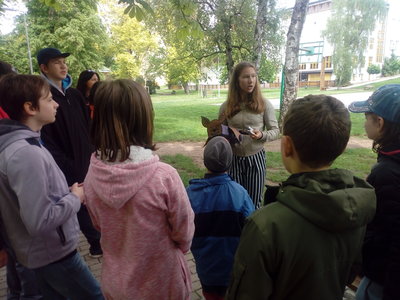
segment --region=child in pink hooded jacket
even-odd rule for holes
[[[153,128],[153,110],[150,98],[144,88],[132,80],[101,81],[94,96],[94,116],[91,135],[96,150],[91,159],[89,170],[84,183],[87,205],[95,225],[101,232],[101,243],[104,257],[102,269],[102,289],[106,299],[121,300],[172,299],[170,300],[190,299],[191,280],[184,254],[189,251],[194,231],[194,216],[183,184],[176,170],[167,164],[160,162],[158,156],[153,155],[154,146],[152,142]]]

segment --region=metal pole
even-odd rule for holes
[[[28,52],[29,62],[30,70],[30,74],[33,74],[33,70],[32,61],[30,45],[29,39],[28,30],[26,19],[26,15],[25,13],[23,14],[24,20],[25,31],[27,44]]]
[[[24,23],[26,40],[27,42],[28,54],[30,70],[30,74],[33,74],[33,70],[31,52],[29,38],[28,32],[28,28],[26,20],[26,13],[22,11],[15,9],[7,8],[3,8],[3,10],[8,11],[12,11],[19,12],[23,13]]]
[[[218,98],[220,98],[220,82],[218,79]],[[218,74],[220,74],[219,65],[219,54],[217,58],[218,59],[217,62],[217,66]]]

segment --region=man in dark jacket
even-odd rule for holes
[[[42,76],[46,78],[51,87],[51,91],[53,98],[59,105],[56,121],[54,123],[44,126],[41,132],[41,137],[45,146],[50,152],[65,176],[69,185],[71,185],[75,182],[83,182],[88,169],[91,153],[94,151],[89,138],[89,117],[85,105],[83,97],[79,91],[71,87],[72,79],[68,74],[68,67],[65,60],[71,53],[62,53],[58,49],[52,48],[44,48],[39,51],[37,58]],[[90,255],[93,257],[99,257],[103,254],[100,245],[100,233],[93,226],[86,207],[83,204],[78,214],[78,218],[81,230],[87,239],[90,245]]]

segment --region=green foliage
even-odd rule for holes
[[[47,6],[54,8],[54,9],[59,10],[61,8],[60,3],[56,0],[39,0],[39,1]]]
[[[112,53],[114,53],[114,64],[112,68],[112,72],[115,77],[124,78],[135,78],[141,76],[146,77],[147,71],[150,67],[150,60],[159,50],[158,39],[157,35],[151,33],[142,22],[139,22],[137,18],[132,18],[124,14],[122,6],[118,6],[116,1],[107,1],[106,4],[111,12],[113,18],[110,25],[111,39],[113,42],[110,48]],[[154,77],[148,79],[154,79]]]
[[[152,15],[154,15],[154,13],[151,7],[147,1],[141,0],[119,0],[119,3],[123,3],[128,4],[124,12],[124,13],[129,15],[132,18],[136,18],[139,22],[143,20],[144,18],[146,13],[148,13]]]
[[[384,63],[382,69],[382,75],[385,76],[390,76],[395,75],[400,73],[400,60],[392,53],[391,57],[389,58],[385,58]]]
[[[255,21],[259,1],[253,0],[218,0],[202,1],[180,0],[165,0],[161,1],[149,0],[155,13],[155,17],[146,19],[146,23],[160,34],[166,46],[176,48],[181,65],[185,65],[187,70],[193,74],[192,64],[215,69],[217,58],[221,58],[221,65],[227,65],[226,73],[229,74],[234,64],[243,60],[253,60],[253,52]],[[275,62],[279,60],[279,56],[283,33],[279,28],[279,19],[277,10],[270,9],[268,17],[267,40],[264,53],[266,60]],[[269,6],[275,6],[275,1],[270,1]]]
[[[368,66],[367,70],[368,74],[379,74],[381,71],[381,69],[379,65],[372,64]]]
[[[58,10],[62,9],[62,2],[64,1],[58,0],[38,0],[42,3],[47,6],[52,8],[56,10]],[[97,1],[98,0],[85,0],[81,2],[85,2],[90,5],[94,8],[96,7]],[[0,3],[1,5],[1,1]]]
[[[366,49],[369,35],[373,31],[378,20],[382,20],[387,10],[385,0],[371,0],[367,1],[351,0],[334,0],[333,5],[332,14],[327,23],[327,27],[323,34],[326,38],[334,47],[333,58],[333,68],[337,78],[337,85],[344,85],[350,82],[353,69],[364,65],[364,52]]]
[[[279,67],[279,63],[275,61],[268,60],[265,56],[263,53],[261,63],[259,70],[258,75],[260,82],[273,82],[277,73],[277,71]]]
[[[56,10],[53,6],[49,7],[44,5],[40,0],[31,0],[26,3],[28,11],[27,16],[28,29],[33,60],[33,64],[35,72],[40,72],[36,60],[36,55],[39,50],[46,47],[55,47],[64,52],[70,52],[71,56],[67,60],[69,67],[69,71],[75,81],[83,69],[92,69],[97,70],[104,66],[105,56],[108,41],[108,37],[102,24],[97,14],[97,9],[93,1],[82,1],[76,0],[56,1],[60,8]],[[4,38],[4,43],[0,45],[1,49],[0,59],[3,59],[14,65],[20,73],[29,73],[29,65],[27,55],[27,48],[22,15],[17,20],[16,29]]]
[[[196,60],[192,57],[188,56],[184,58],[178,54],[179,52],[182,53],[182,52],[173,47],[169,47],[167,50],[168,53],[166,67],[166,73],[169,84],[180,84],[184,85],[191,81],[196,81],[201,77],[199,65]]]

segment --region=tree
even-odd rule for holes
[[[370,0],[366,1],[352,0],[333,0],[332,16],[328,19],[326,30],[323,33],[328,42],[332,44],[334,49],[333,54],[333,67],[337,80],[337,85],[344,85],[350,82],[353,70],[364,65],[364,55],[367,45],[369,36],[374,29],[377,20],[383,20],[387,10],[385,0]]]
[[[385,58],[384,63],[382,67],[382,75],[385,76],[392,76],[400,73],[400,60],[392,53],[390,58]]]
[[[184,42],[188,51],[184,52],[189,54],[199,63],[203,65],[209,65],[213,63],[214,59],[222,54],[225,59],[225,65],[229,75],[232,72],[235,62],[243,60],[255,61],[258,68],[261,63],[261,54],[264,53],[267,59],[274,62],[279,61],[279,55],[282,42],[282,33],[279,29],[279,13],[275,8],[277,0],[214,0],[202,1],[180,0],[165,0],[161,1],[149,0],[147,2],[153,9],[155,17],[145,19],[146,23],[155,25],[159,33],[163,38],[166,45],[174,46],[176,42]],[[123,2],[131,2],[135,0],[127,0]],[[165,15],[165,11],[170,12]],[[268,18],[264,15],[268,13]]]
[[[199,67],[197,62],[191,57],[187,57],[183,60],[178,54],[178,50],[172,46],[167,48],[168,53],[166,65],[166,73],[169,84],[178,84],[182,85],[186,94],[190,93],[189,92],[189,82],[193,81],[197,81],[201,76]]]
[[[97,14],[97,8],[93,1],[68,0],[59,2],[60,7],[59,11],[52,7],[44,6],[40,0],[31,0],[26,3],[28,11],[27,16],[30,43],[34,61],[36,61],[35,55],[41,48],[48,47],[54,47],[58,48],[64,52],[70,52],[71,56],[68,59],[69,70],[75,81],[81,71],[87,69],[98,69],[104,66],[105,56],[108,41],[108,37],[102,24]],[[15,31],[7,36],[5,44],[3,45],[6,50],[6,60],[17,67],[18,71],[22,73],[28,73],[29,69],[27,61],[25,33],[22,17],[18,17]],[[37,73],[39,70],[37,63],[34,63],[34,68]]]
[[[254,64],[257,70],[261,67],[263,58],[268,61],[270,66],[277,66],[276,62],[280,61],[280,57],[278,57],[283,40],[283,34],[279,31],[282,14],[276,10],[276,0],[257,0],[257,14],[254,32],[254,45],[252,51],[252,56],[251,60]]]
[[[284,86],[283,102],[281,103],[280,110],[279,124],[282,125],[282,122],[285,115],[291,102],[295,100],[297,96],[297,89],[298,71],[299,65],[298,60],[300,39],[306,16],[309,0],[296,0],[296,2],[292,13],[291,22],[288,30],[286,46],[286,51],[285,62],[283,72],[284,70],[285,79],[282,83]]]
[[[280,64],[275,61],[274,61],[267,59],[265,54],[263,53],[261,57],[261,64],[258,71],[258,75],[260,82],[273,82],[275,79],[276,74]]]
[[[369,75],[374,74],[379,74],[381,71],[381,69],[379,65],[371,64],[372,65],[368,66],[367,71]]]
[[[149,68],[149,62],[151,57],[159,48],[157,40],[157,36],[148,31],[143,24],[132,18],[123,14],[122,10],[115,10],[115,14],[119,16],[117,22],[111,25],[111,38],[113,42],[112,49],[115,54],[114,58],[115,64],[115,68],[113,68],[113,72],[117,77],[130,78],[135,78],[139,76],[145,77],[147,68]]]

